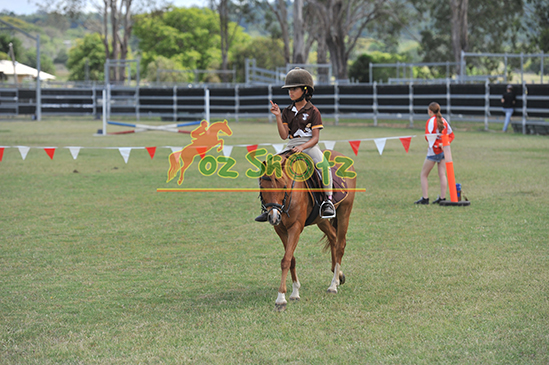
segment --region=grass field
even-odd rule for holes
[[[472,203],[470,207],[417,206],[411,203],[420,197],[419,173],[427,150],[421,122],[418,129],[347,126],[327,126],[320,139],[333,140],[415,135],[407,154],[398,140],[388,140],[382,157],[371,140],[363,142],[356,158],[348,143],[338,142],[334,149],[354,158],[359,187],[367,190],[356,197],[343,265],[347,280],[336,296],[325,293],[331,279],[329,254],[321,251],[321,232],[315,227],[306,227],[296,253],[302,299],[282,313],[274,312],[283,248],[272,227],[252,221],[260,211],[256,193],[158,193],[157,188],[179,187],[175,181],[166,184],[169,149],[159,148],[152,160],[145,150],[133,150],[126,165],[117,149],[82,149],[76,161],[64,148],[58,148],[52,161],[43,150],[31,149],[24,161],[16,148],[6,148],[0,166],[0,364],[138,364],[155,363],[237,364],[549,364],[549,138],[483,131],[455,123],[456,138],[452,145],[457,180]],[[88,120],[38,122],[0,121],[0,146],[73,146],[96,147],[183,146],[190,142],[190,136],[158,132],[102,137],[93,137],[101,122]],[[246,148],[233,148],[239,179],[201,176],[195,164],[188,171],[182,187],[257,187],[257,182],[243,176],[250,165],[245,159]],[[233,136],[224,138],[226,144],[280,143],[273,123],[232,123]],[[435,199],[439,189],[435,170],[430,175],[430,197]]]

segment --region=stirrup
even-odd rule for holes
[[[320,214],[321,218],[326,219],[335,218],[336,216],[336,211],[335,207],[331,201],[332,200],[326,200],[321,204],[320,209]],[[329,215],[323,215],[323,209],[325,205],[331,206],[333,213]]]

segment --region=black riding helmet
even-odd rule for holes
[[[296,87],[306,87],[311,89],[311,91],[314,91],[314,84],[312,75],[307,71],[298,67],[293,68],[295,69],[290,70],[286,76],[285,80],[285,84],[281,89],[286,89]]]
[[[287,89],[297,87],[302,87],[305,91],[300,99],[295,101],[297,102],[304,99],[308,96],[309,101],[314,91],[314,83],[312,75],[307,71],[298,67],[296,67],[288,72],[287,76],[286,74],[285,84],[281,89]]]

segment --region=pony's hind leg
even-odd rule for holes
[[[290,270],[292,281],[292,293],[290,297],[290,301],[295,301],[300,300],[299,290],[301,286],[298,278],[296,272],[296,262],[295,257],[292,257],[292,261],[291,263]]]
[[[324,232],[328,241],[326,248],[330,248],[331,255],[332,261],[332,271],[334,272],[334,276],[330,285],[327,291],[330,293],[337,293],[337,286],[340,285],[340,278],[339,274],[343,275],[340,270],[340,264],[341,260],[337,261],[337,255],[339,243],[336,229],[328,220],[324,220],[318,225],[322,232]]]
[[[346,246],[346,235],[349,223],[350,214],[352,207],[352,199],[350,203],[340,206],[337,212],[337,221],[336,244],[332,246],[332,269],[334,274],[331,285],[328,289],[328,292],[333,293],[337,293],[337,287],[345,283],[345,276],[341,270],[341,265]]]

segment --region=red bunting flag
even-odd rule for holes
[[[202,160],[204,158],[207,151],[208,151],[208,147],[202,146],[197,146],[196,149]]]
[[[254,144],[256,145],[250,145],[246,146],[247,149],[249,153],[251,153],[252,158],[253,157],[255,156],[255,152],[258,148],[258,144]]]
[[[352,149],[356,156],[358,153],[359,148],[361,141],[359,140],[355,141],[349,141],[350,145]]]
[[[4,149],[4,147],[0,147],[0,163],[2,160],[5,147]]]
[[[54,147],[52,148],[44,148],[45,151],[50,158],[52,161],[54,156],[55,150],[56,148]]]
[[[412,137],[407,137],[403,138],[399,138],[406,152],[407,153],[408,153]]]
[[[156,148],[157,147],[146,147],[146,151],[147,150],[149,154],[151,159],[153,159],[155,154]]]

